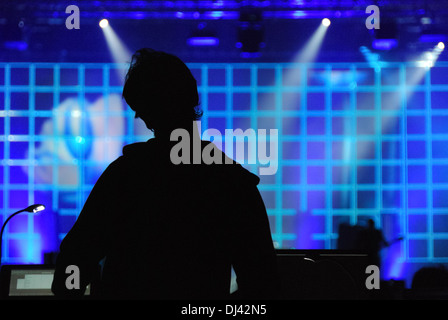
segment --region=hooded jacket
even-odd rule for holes
[[[100,262],[102,266],[98,283],[95,287],[97,296],[105,298],[187,299],[229,299],[231,269],[232,265],[237,277],[238,295],[245,298],[260,298],[271,297],[276,288],[276,260],[266,210],[258,189],[259,178],[235,162],[231,164],[184,164],[174,165],[170,160],[171,144],[162,143],[155,137],[143,143],[136,143],[124,147],[122,155],[108,166],[94,186],[75,224],[63,240],[60,247],[52,289],[56,296],[71,296],[82,295],[87,285],[93,282]],[[80,270],[81,286],[79,290],[66,288],[66,267],[75,264]],[[218,152],[223,160],[227,156],[214,146],[214,152]],[[202,141],[202,148],[211,143]]]

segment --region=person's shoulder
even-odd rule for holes
[[[126,157],[144,154],[145,153],[147,153],[149,147],[150,148],[152,144],[152,139],[149,140],[145,142],[137,142],[129,144],[124,146],[122,150],[122,157],[124,156]]]
[[[218,175],[223,181],[228,181],[237,182],[241,184],[247,184],[258,185],[261,179],[255,174],[251,172],[247,169],[243,167],[243,165],[231,158],[210,141],[203,141],[202,144],[203,148],[207,147],[211,149],[216,153],[213,158],[217,160],[207,165],[210,169],[212,171]]]
[[[126,145],[122,149],[122,154],[120,155],[114,160],[109,164],[105,171],[110,173],[114,172],[119,171],[125,167],[132,166],[135,161],[144,157],[147,152],[148,146],[148,142],[138,142]]]

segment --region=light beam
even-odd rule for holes
[[[118,64],[129,64],[132,58],[132,54],[126,46],[121,40],[113,29],[109,22],[105,19],[100,21],[100,27],[103,32],[110,52],[112,56],[114,62]],[[120,82],[124,83],[124,79],[127,71],[126,68],[120,68],[118,76],[119,76]]]

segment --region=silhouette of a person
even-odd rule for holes
[[[257,187],[260,179],[235,162],[228,164],[173,164],[169,153],[177,141],[169,140],[173,129],[182,128],[194,136],[193,122],[201,117],[196,81],[187,66],[178,58],[170,54],[149,49],[141,49],[134,54],[125,81],[123,96],[127,103],[154,133],[154,137],[146,142],[130,144],[123,148],[123,155],[111,163],[96,182],[77,220],[60,245],[52,288],[56,296],[80,296],[91,281],[101,260],[102,270],[99,285],[100,297],[114,299],[225,299],[230,297],[231,265],[237,277],[238,295],[243,298],[272,298],[277,289],[276,257],[265,207]],[[66,288],[66,267],[73,264],[79,268],[81,288],[77,290]],[[223,158],[227,156],[214,146],[213,151]],[[203,148],[212,142],[198,141]]]
[[[375,265],[381,268],[381,259],[380,252],[382,248],[389,246],[389,243],[385,239],[383,234],[381,230],[375,228],[375,224],[373,219],[369,219],[367,227],[359,233],[357,241],[358,249],[360,249],[367,253],[368,257],[368,265]]]

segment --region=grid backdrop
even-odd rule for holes
[[[448,257],[448,63],[441,62],[429,69],[408,63],[390,63],[373,66],[367,63],[344,63],[303,65],[266,63],[244,64],[188,64],[198,82],[203,111],[202,129],[215,128],[221,131],[232,128],[278,129],[278,172],[274,175],[261,176],[259,187],[267,207],[274,241],[278,248],[318,249],[336,249],[339,224],[360,224],[372,217],[389,240],[404,235],[404,240],[394,245],[384,253],[389,276],[399,276],[403,263],[447,263]],[[123,145],[148,139],[149,135],[121,98],[123,66],[113,64],[43,63],[0,63],[0,170],[2,221],[14,212],[33,203],[43,203],[48,208],[37,216],[25,213],[14,218],[7,226],[3,239],[3,263],[41,263],[44,252],[57,250],[60,241],[73,224],[97,178],[110,162],[120,155]],[[246,166],[256,174],[258,164]]]

